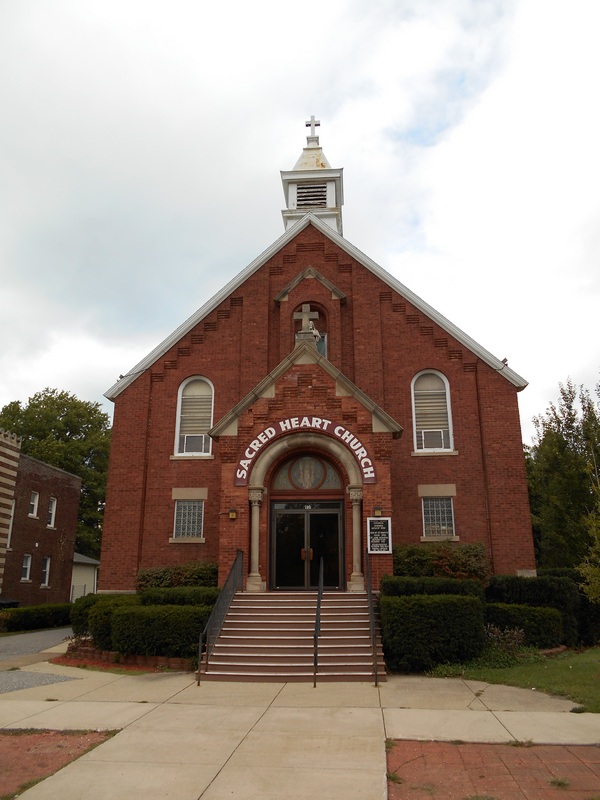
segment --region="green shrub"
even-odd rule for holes
[[[394,545],[393,552],[394,576],[426,577],[450,577],[460,579],[475,579],[485,583],[488,579],[490,574],[490,564],[483,544],[462,544],[447,542],[429,542],[418,545]]]
[[[561,613],[563,621],[563,643],[569,646],[575,645],[579,640],[579,627],[580,595],[576,585],[569,578],[544,576],[540,577],[500,576],[494,576],[486,589],[486,601],[494,603],[507,603],[552,608],[556,609]]]
[[[89,594],[79,598],[72,604],[71,611],[71,625],[75,636],[79,637],[91,635],[88,622],[88,618],[91,608],[98,603],[135,603],[140,601],[132,598],[136,598],[135,594]]]
[[[489,603],[484,607],[485,622],[502,630],[518,628],[523,631],[526,645],[539,648],[549,648],[559,646],[563,639],[563,632],[562,617],[559,611],[553,608],[537,607],[517,604]]]
[[[402,597],[380,597],[380,610],[382,634],[386,663],[389,669],[402,672],[425,671],[442,662],[464,662],[476,657],[484,647],[484,628],[483,605],[478,597],[450,595],[414,595]]]
[[[484,600],[484,587],[480,581],[469,579],[461,579],[441,577],[407,577],[384,575],[381,582],[381,594],[385,596],[405,596],[419,594],[428,595],[441,594],[472,595]]]
[[[538,577],[562,577],[571,579],[575,584],[580,585],[582,581],[581,576],[577,569],[566,567],[556,567],[552,568],[541,568],[537,570]]]
[[[587,646],[594,646],[600,644],[600,604],[591,602],[582,591],[580,594],[579,625],[580,641]]]
[[[539,577],[558,577],[569,578],[577,587],[579,594],[579,636],[581,643],[587,646],[593,646],[600,643],[600,604],[591,603],[588,597],[581,589],[582,577],[578,570],[573,568],[547,568],[538,570]]]
[[[133,607],[141,605],[139,595],[124,595],[102,595],[98,597],[98,601],[88,610],[88,626],[94,645],[101,650],[115,650],[112,638],[112,620],[115,610],[124,607]]]
[[[49,604],[9,609],[5,611],[5,628],[7,632],[23,631],[70,626],[71,603]]]
[[[141,592],[151,588],[167,588],[179,586],[196,586],[213,587],[217,586],[218,564],[210,562],[190,562],[185,564],[141,570],[138,574],[136,584],[137,591]]]
[[[141,595],[141,601],[142,605],[196,605],[213,606],[215,603],[220,593],[220,589],[215,587],[175,587],[171,588],[153,588],[145,590]]]
[[[188,658],[197,655],[200,635],[213,609],[207,606],[160,605],[162,606],[115,607],[112,614],[112,641],[114,649],[125,655],[130,654]]]

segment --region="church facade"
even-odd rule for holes
[[[343,172],[330,166],[320,146],[313,117],[307,144],[293,169],[281,174],[286,202],[283,235],[105,394],[115,405],[99,586],[100,591],[133,591],[138,570],[195,561],[218,561],[220,582],[224,582],[238,550],[244,551],[245,590],[253,592],[315,588],[322,558],[326,588],[362,592],[365,585],[365,562],[368,557],[373,587],[392,569],[391,544],[413,543],[425,547],[431,542],[483,543],[495,574],[532,574],[535,564],[517,398],[527,382],[347,241],[342,234]]]

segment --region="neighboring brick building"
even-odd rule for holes
[[[81,482],[80,478],[56,467],[51,466],[20,452],[20,440],[13,434],[0,431],[0,570],[0,598],[20,601],[21,605],[68,602],[70,598],[72,569]]]
[[[330,168],[312,128],[307,145],[293,170],[282,174],[287,207],[283,214],[286,233],[106,393],[115,404],[99,591],[132,590],[138,569],[197,560],[218,560],[220,581],[225,578],[238,548],[244,551],[248,591],[314,587],[320,555],[324,557],[326,586],[362,590],[367,533],[391,529],[393,543],[424,543],[442,540],[484,543],[495,573],[530,572],[535,566],[517,399],[526,382],[342,237],[343,171]],[[382,551],[369,557],[374,584],[392,568],[392,555]]]

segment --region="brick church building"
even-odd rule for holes
[[[382,575],[392,572],[391,544],[436,542],[483,543],[495,574],[530,574],[535,565],[517,399],[527,382],[352,245],[342,234],[343,170],[331,168],[321,148],[312,117],[307,144],[293,169],[281,173],[285,197],[284,234],[106,393],[115,404],[99,591],[132,591],[139,569],[197,561],[217,561],[222,584],[239,548],[244,552],[245,588],[250,592],[314,588],[322,556],[326,587],[348,591],[363,591],[367,556],[375,589]]]

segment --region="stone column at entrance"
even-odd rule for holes
[[[350,580],[348,583],[348,591],[353,592],[361,592],[365,591],[364,576],[362,570],[362,503],[363,493],[362,486],[350,485],[347,489],[352,505],[352,528],[353,532],[352,547],[353,553],[352,572]]]
[[[263,581],[259,571],[259,543],[260,521],[260,509],[266,487],[260,486],[253,486],[249,488],[249,499],[251,506],[251,529],[250,552],[250,572],[247,579],[246,587],[246,591],[255,593],[265,591]]]

